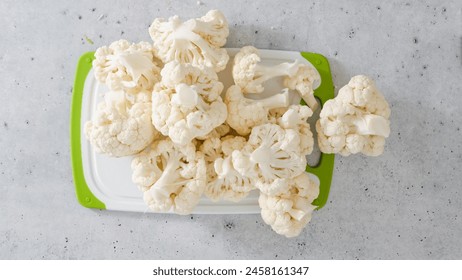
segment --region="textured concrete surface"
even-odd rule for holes
[[[110,1],[23,1],[1,0],[0,5],[0,85],[0,259],[147,259],[167,258],[360,259],[462,259],[462,173],[461,124],[462,118],[461,1],[445,1],[239,1],[205,1],[200,5],[193,1]],[[287,239],[274,234],[257,215],[175,216],[88,210],[80,206],[75,198],[69,155],[69,111],[74,71],[78,57],[83,53],[122,37],[131,40],[149,40],[147,28],[155,17],[178,14],[184,17],[199,16],[212,8],[220,8],[229,19],[231,30],[228,47],[236,47],[251,44],[261,48],[314,51],[324,54],[330,61],[337,89],[353,75],[363,73],[373,76],[392,107],[392,133],[383,156],[378,158],[355,156],[337,159],[329,204],[315,215],[309,227],[296,239]],[[85,36],[94,41],[94,46],[85,40]]]

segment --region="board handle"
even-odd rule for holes
[[[94,195],[89,188],[86,182],[83,169],[81,150],[81,111],[83,94],[86,78],[92,67],[92,62],[94,59],[94,52],[87,52],[80,57],[77,65],[73,89],[72,97],[70,121],[70,138],[71,164],[77,199],[82,206],[89,208],[104,209],[106,208],[105,204]]]
[[[306,171],[317,176],[319,180],[319,196],[311,204],[318,207],[315,209],[321,209],[326,204],[329,194],[332,180],[335,157],[335,154],[329,154],[321,153],[318,164],[315,166],[311,166],[307,165]],[[327,100],[334,98],[334,88],[329,63],[325,57],[317,53],[301,52],[302,57],[309,61],[317,70],[321,77],[321,84],[314,92],[314,96],[320,99],[321,109]]]

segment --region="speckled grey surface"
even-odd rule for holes
[[[0,85],[0,238],[0,259],[146,259],[170,258],[357,259],[462,259],[462,157],[461,140],[462,114],[461,1],[425,1],[429,4],[400,1],[244,1],[202,1],[204,5],[197,5],[196,1],[139,1],[129,4],[123,1],[23,1],[1,0],[0,5]],[[378,158],[358,156],[336,159],[335,172],[329,201],[325,208],[315,214],[309,227],[297,238],[287,239],[274,234],[257,215],[174,216],[89,210],[80,206],[75,197],[69,157],[69,111],[74,71],[78,57],[83,53],[122,37],[131,40],[149,40],[147,28],[155,17],[177,14],[185,17],[198,16],[212,8],[220,8],[230,21],[231,33],[227,46],[236,47],[251,44],[261,48],[315,51],[323,54],[330,60],[336,87],[344,85],[352,75],[363,73],[373,76],[392,107],[392,133],[383,156]],[[91,46],[85,39],[86,35],[95,42]]]

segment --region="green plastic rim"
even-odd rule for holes
[[[318,164],[315,166],[311,166],[307,165],[306,171],[317,176],[320,182],[320,190],[318,198],[313,201],[312,205],[317,206],[317,210],[321,209],[327,202],[330,190],[332,180],[335,155],[333,154],[327,154],[321,153]],[[314,95],[321,101],[321,108],[327,100],[334,98],[334,88],[329,64],[327,59],[323,56],[319,54],[306,52],[301,52],[301,55],[313,65],[318,71],[321,77],[321,85],[314,91]]]
[[[86,78],[92,67],[92,62],[94,58],[94,52],[87,52],[81,56],[78,62],[73,89],[73,94],[71,106],[70,127],[71,158],[73,175],[77,199],[82,206],[89,208],[106,209],[105,204],[98,199],[90,190],[87,184],[84,176],[82,160],[81,147],[80,138],[81,140],[81,112],[83,92]]]
[[[71,161],[74,181],[77,199],[82,206],[89,208],[106,209],[105,204],[96,197],[90,190],[85,179],[83,169],[80,138],[81,140],[81,115],[83,92],[86,78],[92,67],[92,62],[94,59],[94,52],[87,52],[81,56],[78,62],[73,89],[73,94],[71,106],[70,127]],[[329,194],[332,179],[335,155],[331,154],[327,154],[321,153],[319,161],[316,166],[307,166],[306,171],[315,175],[319,178],[320,184],[320,192],[318,198],[311,203],[320,209],[326,204]],[[334,88],[328,60],[323,56],[319,54],[306,52],[301,52],[301,55],[313,65],[317,69],[320,74],[322,83],[313,93],[321,102],[321,107],[328,100],[334,97]]]

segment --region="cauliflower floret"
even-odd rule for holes
[[[177,62],[171,62],[166,65],[162,71],[162,82],[156,85],[152,97],[152,123],[163,135],[169,136],[174,143],[180,145],[184,145],[191,142],[194,138],[198,137],[202,138],[225,122],[227,115],[227,108],[220,96],[223,86],[218,80],[216,73],[209,69],[205,68],[197,68],[187,64],[180,64]],[[166,69],[172,69],[176,71],[163,71]]]
[[[218,98],[223,90],[223,84],[218,81],[218,77],[211,67],[197,67],[190,64],[183,64],[175,61],[166,64],[162,70],[161,73],[162,80],[160,86],[163,88],[167,88],[174,89],[178,85],[183,83],[189,85],[194,85],[201,93],[205,97],[209,100],[214,100]]]
[[[300,63],[297,60],[292,63],[285,62],[274,66],[264,66],[260,64],[261,60],[258,49],[252,46],[245,46],[236,55],[234,59],[233,71],[232,71],[235,84],[239,86],[244,94],[251,93],[260,93],[264,91],[263,83],[276,77],[285,77],[284,84],[287,88],[298,91],[297,92],[305,101],[312,110],[316,110],[318,104],[315,99],[313,89],[315,84],[319,83],[320,76],[316,69],[306,64]]]
[[[217,183],[215,188],[210,188],[207,196],[213,200],[214,197],[221,197],[222,199],[237,202],[248,195],[250,191],[254,189],[254,177],[244,175],[237,171],[233,165],[232,156],[227,156],[225,157],[216,159],[214,163],[214,168],[217,175]]]
[[[261,215],[265,223],[271,226],[274,231],[279,234],[288,237],[293,237],[298,236],[311,219],[312,213],[316,207],[311,204],[319,194],[319,186],[305,173],[303,173],[293,179],[283,179],[288,182],[283,184],[279,189],[268,194],[261,191],[259,199],[259,204],[261,208]]]
[[[200,149],[203,152],[207,166],[207,185],[204,194],[213,201],[217,201],[222,199],[236,202],[247,196],[252,188],[252,185],[248,179],[236,172],[232,166],[230,155],[234,149],[240,149],[245,145],[246,141],[243,137],[229,135],[221,139],[214,137],[205,140]],[[215,168],[215,161],[218,161],[217,165],[218,175]]]
[[[276,123],[285,129],[294,129],[298,130],[300,138],[300,147],[302,155],[308,155],[312,153],[314,144],[314,140],[313,135],[310,129],[310,124],[307,122],[309,117],[311,117],[313,113],[311,109],[307,106],[301,105],[292,105],[287,109],[282,109],[285,111],[278,110],[270,112],[270,114],[274,119],[272,122]]]
[[[242,174],[248,174],[248,176],[256,177],[260,180],[267,182],[272,181],[279,178],[284,179],[292,178],[302,173],[306,167],[306,157],[300,151],[300,138],[297,131],[293,129],[284,129],[275,124],[264,124],[253,128],[246,145],[243,149],[238,150],[234,150],[232,154],[234,167]]]
[[[292,76],[296,74],[299,66],[297,62],[291,63],[283,63],[273,66],[264,66],[260,64],[261,60],[258,49],[252,46],[245,46],[235,55],[233,68],[232,72],[235,84],[241,88],[243,93],[260,93],[264,91],[263,83],[266,81],[279,76]]]
[[[203,17],[182,22],[178,16],[169,17],[168,21],[161,18],[155,19],[149,29],[150,36],[154,42],[153,46],[158,57],[165,63],[173,61],[177,61],[181,63],[190,63],[196,66],[205,66],[213,68],[217,73],[225,68],[229,58],[226,50],[221,48],[226,43],[226,39],[229,34],[229,30],[227,21],[223,14],[217,10],[211,10]]]
[[[172,211],[178,214],[190,214],[199,201],[206,184],[206,165],[204,159],[203,154],[195,151],[195,146],[191,143],[180,148],[168,139],[155,141],[151,146],[133,159],[132,164],[133,174],[132,178],[135,183],[139,185],[141,189],[144,193],[143,197],[149,208],[155,212],[167,212]]]
[[[219,138],[223,137],[231,132],[231,129],[228,124],[224,123],[217,127],[208,134],[204,136],[200,136],[195,138],[198,140],[203,140],[201,141],[211,138]]]
[[[269,110],[281,107],[287,107],[289,104],[289,97],[287,89],[284,90],[280,93],[264,99],[256,100],[245,98],[240,88],[234,85],[229,88],[226,93],[225,102],[227,105],[228,111],[227,124],[231,127],[238,133],[243,136],[248,135],[253,127],[269,122]]]
[[[375,86],[373,80],[365,76],[360,75],[352,78],[349,83],[340,90],[336,98],[327,101],[324,106],[320,114],[320,118],[316,124],[316,128],[318,135],[318,141],[321,151],[325,153],[339,153],[344,156],[361,152],[362,153],[369,156],[377,156],[383,153],[385,139],[390,135],[390,126],[389,121],[390,109],[385,99]]]
[[[93,63],[93,67],[95,72],[95,77],[98,81],[107,85],[112,90],[123,90],[129,92],[135,93],[141,90],[151,91],[155,83],[159,82],[160,76],[160,70],[155,61],[151,44],[146,42],[134,43],[130,43],[125,40],[120,40],[112,43],[110,46],[104,46],[97,49]]]
[[[297,72],[295,75],[286,77],[284,80],[284,86],[292,90],[296,90],[299,95],[314,112],[317,108],[318,104],[314,96],[314,85],[320,81],[320,76],[318,72],[312,67],[308,65],[304,64],[300,64]]]
[[[125,99],[123,92],[109,92],[105,94],[105,101],[99,103],[93,120],[88,121],[85,125],[84,131],[87,138],[98,153],[106,154],[110,156],[117,157],[132,155],[138,153],[150,144],[159,134],[154,128],[151,123],[151,102],[134,103],[134,105]],[[110,96],[118,96],[111,99]]]
[[[232,155],[233,151],[238,150],[240,150],[244,148],[247,142],[246,138],[240,136],[228,135],[221,138],[222,144],[221,148],[225,156],[229,156]]]

